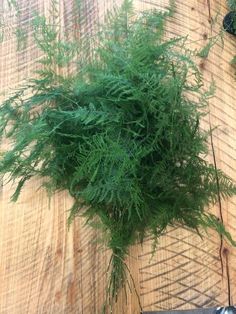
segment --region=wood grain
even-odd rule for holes
[[[57,194],[52,198],[50,208],[47,196],[40,188],[40,181],[36,179],[28,183],[17,203],[13,204],[9,201],[13,188],[10,184],[0,188],[0,314],[68,313],[90,314],[99,313],[104,300],[109,256],[109,252],[100,248],[97,241],[99,233],[84,225],[83,219],[77,218],[68,232],[66,223],[67,211],[73,202],[65,191]],[[131,248],[128,263],[143,310],[148,311],[158,311],[211,307],[227,303],[226,266],[226,258],[222,256],[224,267],[222,276],[220,257],[220,238],[212,232],[203,240],[186,229],[170,228],[160,240],[156,254],[151,260],[151,239],[146,239],[142,247],[137,245]],[[236,51],[236,43],[233,37],[225,35],[223,48],[220,41],[214,46],[207,59],[197,61],[202,70],[207,88],[213,78],[216,84],[216,96],[210,100],[210,118],[213,127],[218,126],[213,135],[213,143],[218,167],[236,180],[236,142],[235,69],[229,64]],[[2,94],[22,84],[38,66],[36,62],[42,57],[32,39],[30,23],[34,9],[48,16],[51,0],[18,0],[20,14],[9,8],[6,0],[0,0],[0,17],[5,26],[0,28],[4,36],[0,48],[0,88]],[[207,43],[207,38],[218,33],[224,16],[227,11],[225,1],[217,0],[176,0],[177,12],[167,26],[166,38],[178,35],[188,36],[190,46],[199,49]],[[83,0],[86,18],[82,28],[77,22],[75,4],[70,0],[58,0],[57,8],[62,34],[70,29],[70,36],[78,36],[78,28],[87,36],[92,35],[96,22],[103,19],[106,11],[122,1],[108,0]],[[140,312],[138,299],[133,289],[132,293],[121,293],[119,300],[115,307],[114,314],[136,314]],[[224,223],[236,239],[235,198],[222,203]],[[228,247],[228,255],[233,302],[236,301],[236,250],[224,244]],[[162,9],[168,4],[168,0],[133,0],[137,10],[156,8]],[[13,32],[17,27],[21,27],[28,33],[26,50],[17,51],[17,42]],[[202,121],[203,127],[209,129],[209,118]],[[217,205],[212,211],[220,216]],[[212,152],[207,158],[212,162]]]
[[[212,308],[208,308],[210,309],[202,309],[190,310],[170,311],[162,311],[160,312],[161,311],[153,312],[144,312],[141,314],[214,314],[216,313],[216,309]]]

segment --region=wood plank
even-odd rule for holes
[[[149,312],[144,312],[141,314],[215,314],[216,310],[215,308],[209,308],[207,309],[201,309],[187,310],[171,311],[165,311]]]

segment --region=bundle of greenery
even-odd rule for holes
[[[44,179],[44,185],[50,193],[57,190],[68,190],[75,201],[69,218],[69,222],[81,211],[89,223],[103,228],[104,240],[111,251],[110,272],[107,302],[111,303],[126,282],[127,272],[125,261],[130,245],[142,241],[146,235],[151,235],[155,241],[163,234],[168,226],[183,226],[199,232],[199,228],[212,228],[225,236],[235,245],[229,234],[215,216],[205,211],[206,207],[217,202],[219,196],[230,197],[236,193],[236,187],[229,177],[209,163],[204,158],[208,152],[207,140],[209,133],[200,128],[199,122],[207,107],[209,94],[202,90],[202,78],[192,59],[194,55],[186,46],[186,38],[163,39],[166,18],[173,14],[173,6],[163,13],[156,10],[144,12],[136,16],[130,0],[125,0],[121,8],[107,18],[106,24],[94,39],[95,48],[88,54],[82,38],[79,47],[83,47],[79,53],[73,44],[58,41],[57,31],[47,24],[45,18],[37,16],[34,22],[35,38],[38,45],[45,53],[45,58],[41,61],[45,67],[25,86],[8,99],[2,103],[0,114],[0,136],[2,140],[10,142],[10,147],[2,156],[0,162],[0,173],[12,181],[19,179],[17,187],[12,199],[17,200],[24,183],[32,177],[37,176]],[[53,68],[72,62],[78,54],[78,70],[73,76],[63,77],[56,74]]]

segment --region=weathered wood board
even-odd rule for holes
[[[58,193],[52,198],[50,208],[45,191],[39,190],[40,182],[35,179],[28,183],[17,204],[11,204],[10,198],[13,188],[10,184],[0,188],[0,314],[53,313],[93,314],[99,313],[105,297],[106,275],[109,253],[101,249],[96,241],[99,233],[86,226],[81,218],[76,219],[68,232],[66,222],[67,212],[72,202],[66,192]],[[137,245],[131,249],[128,264],[132,273],[143,310],[148,311],[158,311],[210,307],[227,303],[226,259],[223,255],[223,277],[220,258],[220,238],[212,233],[203,240],[189,231],[175,228],[169,230],[161,240],[155,256],[151,259],[151,240],[147,239],[142,247]],[[236,101],[234,69],[229,63],[236,53],[236,40],[231,36],[225,34],[223,47],[220,39],[210,53],[208,59],[199,61],[207,86],[213,78],[216,84],[216,95],[210,101],[210,118],[213,127],[218,126],[214,133],[213,142],[217,165],[236,181]],[[0,93],[21,85],[36,69],[40,54],[32,40],[32,33],[27,38],[27,44],[25,49],[17,52],[17,42],[13,32],[18,27],[22,27],[28,32],[34,10],[48,15],[52,0],[18,0],[20,14],[16,14],[14,6],[10,9],[7,0],[0,0],[0,34],[3,38],[0,48]],[[173,19],[168,23],[166,36],[187,35],[190,44],[199,49],[207,43],[206,39],[219,33],[223,17],[227,11],[225,0],[176,0],[177,11]],[[107,0],[82,0],[86,9],[86,21],[83,27],[84,34],[91,35],[96,22],[102,19],[106,10],[123,1]],[[74,26],[75,7],[72,0],[58,0],[57,8],[62,32],[66,28]],[[139,303],[134,292],[126,296],[122,294],[115,308],[115,314],[140,314]],[[222,204],[224,222],[236,239],[236,200],[232,199]],[[236,249],[228,247],[228,258],[231,281],[232,299],[236,303]],[[163,8],[168,4],[168,0],[134,0],[135,6],[140,10],[148,8]],[[76,30],[80,25],[75,24],[72,35],[76,37]],[[202,122],[204,127],[209,128],[209,119]],[[217,205],[212,211],[220,215]],[[214,156],[210,155],[208,159],[212,162]]]
[[[143,312],[143,314],[214,314],[216,313],[216,309],[214,308],[210,308],[206,309],[202,309],[188,310],[169,311],[165,311],[149,312]]]

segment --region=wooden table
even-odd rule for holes
[[[210,308],[206,309],[200,309],[188,310],[166,311],[149,312],[144,312],[141,314],[215,314],[216,310],[215,308]]]

